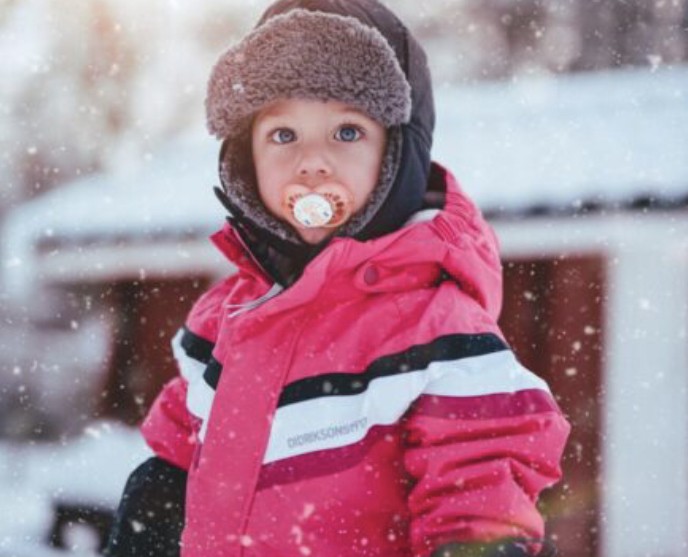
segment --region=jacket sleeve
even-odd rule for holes
[[[141,556],[180,557],[179,542],[184,523],[185,491],[187,476],[197,444],[197,435],[201,422],[188,411],[186,405],[187,383],[183,377],[179,376],[166,384],[158,396],[141,428],[144,437],[156,456],[149,459],[132,472],[124,489],[113,523],[105,551],[106,557],[130,557]]]
[[[407,447],[404,458],[405,466],[413,481],[413,487],[408,499],[411,521],[410,536],[414,557],[442,555],[441,548],[458,544],[478,544],[504,540],[544,538],[543,520],[536,507],[537,497],[543,489],[555,483],[561,477],[560,460],[570,428],[543,381],[518,364],[510,349],[482,357],[471,359],[471,363],[452,362],[446,374],[437,376],[413,406],[406,420]],[[478,391],[471,389],[472,378],[477,379]],[[537,543],[528,548],[533,554],[539,548]],[[453,556],[464,553],[446,553]]]
[[[182,469],[187,470],[191,467],[193,458],[198,442],[198,435],[201,425],[201,420],[190,412],[187,406],[188,383],[184,377],[178,376],[166,384],[155,400],[141,427],[141,431],[145,440],[156,456]]]
[[[202,433],[203,421],[209,414],[215,391],[205,376],[214,363],[212,355],[217,337],[218,319],[224,299],[237,282],[236,276],[232,276],[206,292],[195,304],[186,321],[186,325],[180,329],[172,340],[172,351],[180,374],[167,383],[157,397],[141,426],[141,431],[147,443],[157,456],[185,470],[190,468]]]

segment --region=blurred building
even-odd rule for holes
[[[688,2],[681,0],[648,1],[644,0],[451,0],[421,4],[408,0],[400,2],[401,10],[428,49],[436,78],[443,82],[468,82],[487,79],[507,79],[521,74],[593,71],[632,66],[652,66],[678,64],[688,60]]]
[[[436,81],[439,116],[434,157],[450,167],[493,222],[503,243],[505,277],[504,329],[521,360],[549,381],[575,428],[564,463],[566,481],[546,496],[544,507],[564,557],[680,557],[688,544],[688,401],[686,384],[688,323],[688,73],[688,0],[463,0],[422,2],[401,0],[393,5],[426,45]],[[160,0],[151,7],[160,18],[144,19],[132,1],[80,0],[68,12],[58,0],[0,2],[0,48],[24,53],[0,70],[0,93],[7,118],[0,120],[0,167],[7,178],[0,196],[3,272],[0,278],[1,437],[52,438],[78,431],[98,416],[133,424],[141,418],[160,385],[176,371],[167,345],[190,305],[209,283],[231,270],[205,240],[224,218],[209,189],[215,182],[216,144],[196,134],[203,126],[202,102],[207,71],[221,47],[252,24],[266,1],[237,4],[215,0],[192,6]]]
[[[565,482],[546,495],[544,509],[564,557],[680,557],[688,538],[688,452],[685,447],[688,419],[686,332],[688,328],[688,124],[688,69],[642,69],[515,82],[507,87],[491,84],[443,90],[439,95],[435,158],[449,165],[494,224],[501,239],[505,273],[505,303],[501,324],[520,359],[548,381],[574,427],[564,462]],[[210,139],[172,145],[134,172],[82,180],[13,211],[2,237],[17,263],[4,278],[13,300],[21,304],[50,289],[71,307],[71,319],[86,323],[94,317],[108,315],[110,348],[91,384],[94,400],[93,414],[135,423],[142,416],[161,384],[176,372],[167,346],[188,307],[208,283],[231,271],[226,261],[213,255],[206,236],[222,223],[222,211],[211,195],[217,146]],[[71,377],[68,362],[63,368],[63,378]],[[75,329],[74,339],[89,334]]]

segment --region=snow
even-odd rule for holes
[[[49,435],[58,432],[73,434],[82,428],[87,417],[91,415],[96,404],[93,393],[98,391],[104,383],[112,350],[112,337],[115,323],[94,316],[87,316],[76,321],[67,328],[32,326],[18,320],[12,325],[0,324],[0,348],[2,366],[8,371],[0,377],[0,396],[9,398],[0,407],[0,435],[14,437],[30,435]],[[32,296],[32,302],[37,305],[47,302],[40,296]],[[4,318],[9,319],[11,312],[5,311]],[[51,309],[42,308],[47,314]]]
[[[127,478],[134,468],[151,455],[137,431],[115,422],[97,422],[86,428],[81,437],[62,443],[16,445],[5,442],[0,444],[0,557],[46,556],[58,554],[44,546],[53,517],[53,505],[60,502],[77,502],[97,507],[116,508]],[[85,534],[77,533],[75,537],[84,540]]]
[[[217,183],[216,173],[217,157],[214,144],[209,146],[205,141],[191,141],[182,139],[171,143],[162,151],[139,162],[109,174],[97,174],[78,181],[67,187],[56,189],[19,209],[17,215],[9,218],[22,221],[21,227],[31,230],[35,240],[43,237],[80,238],[104,235],[111,236],[139,234],[144,235],[171,231],[178,233],[199,228],[213,230],[222,214],[209,187]]]
[[[2,28],[0,35],[0,50],[3,54],[3,63],[0,67],[0,95],[6,98],[11,97],[19,93],[22,85],[21,80],[16,79],[17,75],[27,74],[39,71],[43,59],[48,51],[49,44],[47,31],[50,24],[46,11],[45,0],[37,0],[33,2],[23,2],[18,4],[15,11]]]
[[[13,203],[96,170],[109,170],[128,165],[131,160],[158,149],[163,142],[192,127],[199,129],[203,124],[203,102],[207,77],[218,52],[249,26],[247,19],[256,17],[257,6],[248,10],[238,3],[209,0],[201,5],[172,4],[166,0],[150,0],[144,4],[131,0],[71,0],[68,10],[54,0],[24,0],[0,3],[0,50],[4,55],[0,78],[0,168],[4,184],[0,191],[0,215]]]
[[[516,79],[506,84],[493,83],[459,89],[441,87],[437,93],[438,116],[435,157],[452,168],[466,189],[483,209],[517,211],[534,206],[574,206],[582,201],[591,200],[613,203],[628,201],[639,195],[649,194],[661,199],[687,196],[688,186],[688,66],[658,69],[622,70],[555,77]]]
[[[139,240],[159,236],[181,237],[191,235],[208,235],[220,226],[226,212],[215,199],[211,186],[217,185],[217,144],[211,138],[193,139],[183,137],[168,144],[166,148],[136,164],[132,164],[111,173],[90,176],[65,187],[56,189],[10,212],[3,224],[2,267],[3,278],[0,282],[13,297],[24,298],[32,291],[36,275],[34,267],[37,245],[42,240],[53,238],[83,245],[109,238],[135,238]]]

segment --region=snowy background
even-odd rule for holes
[[[207,74],[219,52],[251,28],[267,1],[103,0],[0,0],[0,225],[2,229],[0,295],[0,557],[62,555],[49,541],[58,506],[78,502],[91,509],[112,509],[130,470],[148,454],[134,428],[98,415],[95,403],[112,351],[109,341],[117,324],[107,307],[87,312],[50,287],[52,278],[75,281],[85,272],[78,262],[37,271],[35,249],[52,238],[78,243],[94,237],[155,237],[173,232],[201,236],[215,229],[222,213],[211,194],[217,145],[204,132],[203,98]],[[685,0],[588,1],[584,0],[439,0],[431,2],[404,0],[393,5],[427,48],[435,81],[438,112],[435,158],[451,167],[484,210],[496,214],[521,214],[535,207],[566,213],[591,202],[618,209],[640,198],[670,205],[686,204],[688,197],[688,5]],[[74,523],[62,534],[69,552],[93,556],[98,541],[93,531]],[[162,269],[174,256],[162,254],[159,261],[101,260],[100,279],[117,276],[118,265]]]

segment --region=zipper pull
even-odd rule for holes
[[[229,304],[226,308],[238,308],[228,315],[231,318],[256,308],[263,304],[283,291],[284,289],[280,284],[274,283],[268,292],[257,299],[243,304]]]

